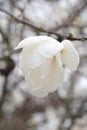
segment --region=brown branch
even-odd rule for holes
[[[1,58],[0,57],[0,61],[4,61],[6,63],[6,67],[3,69],[0,68],[0,74],[4,76],[5,78],[4,83],[2,87],[3,88],[2,93],[0,100],[0,116],[2,116],[2,109],[5,99],[7,92],[7,82],[9,74],[11,73],[15,66],[15,63],[14,62],[10,57],[6,56]]]
[[[13,70],[15,66],[15,64],[13,60],[13,58],[12,60],[9,56],[5,56],[1,58],[0,57],[0,61],[4,61],[6,63],[6,67],[3,69],[0,68],[0,74],[6,77],[8,77],[8,76]]]
[[[74,41],[76,40],[83,41],[87,40],[87,37],[83,37],[77,38],[78,37],[73,37],[72,34],[70,34],[67,36],[68,35],[65,36],[61,34],[51,31],[48,31],[42,28],[40,28],[30,23],[19,18],[18,18],[7,11],[1,8],[0,7],[0,11],[3,12],[11,17],[15,22],[20,23],[32,28],[33,29],[37,31],[38,29],[39,32],[43,32],[49,34],[53,34],[57,36],[58,36],[58,40],[60,40],[60,41],[64,39],[66,39]]]
[[[86,0],[83,1],[85,2],[81,1],[83,2],[80,2],[79,6],[78,6],[74,8],[73,9],[71,13],[70,13],[68,18],[64,21],[62,25],[57,25],[57,27],[52,29],[54,31],[56,31],[62,28],[66,28],[71,25],[77,16],[79,16],[82,11],[83,10],[87,7],[87,3]]]
[[[0,118],[2,115],[2,108],[5,98],[7,91],[7,87],[6,89],[7,83],[7,81],[8,77],[6,75],[4,82],[3,88],[2,95],[0,99]]]
[[[83,41],[87,40],[87,37],[82,37],[78,38],[74,37],[66,37],[66,39],[73,41]]]
[[[6,44],[9,46],[10,42],[7,35],[6,34],[1,28],[0,26],[0,32]]]

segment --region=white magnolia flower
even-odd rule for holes
[[[79,57],[78,53],[69,40],[65,40],[61,42],[61,43],[54,39],[50,37],[46,36],[32,36],[34,37],[29,37],[21,41],[16,48],[16,49],[23,48],[23,49],[20,56],[20,66],[22,71],[23,71],[25,78],[26,81],[29,87],[29,91],[34,95],[39,97],[43,97],[47,95],[49,92],[53,92],[57,90],[58,87],[62,82],[64,78],[64,70],[63,65],[67,66],[69,68],[74,71],[75,71],[79,63]]]

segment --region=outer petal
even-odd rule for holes
[[[14,49],[19,49],[24,47],[25,46],[29,46],[35,44],[33,45],[38,44],[39,44],[47,42],[50,40],[54,40],[53,38],[46,36],[32,36],[27,38],[26,38],[20,42],[19,43],[17,47]],[[55,40],[55,41],[56,41],[57,40]]]
[[[46,43],[41,45],[38,49],[39,54],[40,54],[47,58],[53,58],[51,57],[61,51],[64,47],[63,45],[55,40],[51,40]]]
[[[63,64],[67,66],[68,67],[70,67],[68,68],[74,71],[76,70],[80,60],[79,57],[79,55],[75,48],[73,47],[72,43],[68,40],[64,40],[61,44],[65,45],[64,46],[64,48],[61,52],[61,55]]]
[[[49,76],[48,75],[45,85],[46,83],[46,88],[49,92],[53,92],[57,90],[58,86],[63,82],[64,78],[64,70],[62,66],[61,58],[60,53],[56,55],[57,56],[53,58],[52,61],[51,66],[51,70]]]
[[[20,67],[25,74],[29,69],[37,67],[45,61],[45,58],[38,53],[37,54],[37,49],[36,51],[33,47],[29,47],[28,49],[28,47],[24,47],[21,53],[20,58]]]
[[[50,59],[46,58],[44,62],[39,66],[36,68],[38,74],[40,78],[41,79],[42,79],[46,78],[49,74],[51,70],[51,63]]]
[[[40,66],[30,70],[30,72],[27,72],[25,76],[25,79],[28,85],[29,85],[29,89],[32,91],[38,91],[36,90],[40,89],[44,90],[45,90],[45,88],[44,84],[45,86],[45,83],[47,79],[50,74],[51,68],[51,60],[50,59],[46,59],[44,63],[40,65]],[[43,88],[44,86],[44,88],[44,89]]]
[[[25,77],[26,81],[29,86],[30,91],[33,92],[38,92],[38,91],[45,94],[47,95],[48,92],[52,92],[57,91],[55,90],[59,87],[57,86],[60,85],[64,78],[64,72],[63,67],[62,67],[60,62],[58,58],[58,60],[55,58],[51,59],[50,58],[50,63],[51,67],[50,72],[47,76],[48,77],[42,78],[41,79],[40,74],[37,69],[37,68],[31,70],[31,72],[27,75]]]

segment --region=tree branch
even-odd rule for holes
[[[64,39],[66,39],[74,41],[76,40],[83,41],[87,40],[87,37],[83,37],[77,38],[79,37],[73,37],[73,35],[71,34],[65,36],[61,34],[51,31],[48,31],[42,28],[40,28],[32,24],[17,17],[13,15],[7,11],[1,8],[0,7],[0,11],[6,14],[12,18],[15,22],[20,23],[32,28],[33,29],[37,31],[42,32],[49,34],[53,34],[57,36],[58,36],[58,40],[60,40],[60,41]]]
[[[4,85],[3,86],[2,95],[0,99],[0,118],[2,115],[2,108],[5,98],[7,91],[6,85],[7,87],[7,81],[8,77],[6,76],[5,75]]]

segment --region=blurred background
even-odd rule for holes
[[[0,130],[87,130],[87,0],[0,0]],[[15,52],[14,49],[17,45],[19,41],[28,36],[34,36],[36,35],[47,35],[52,37],[60,41],[61,41],[65,38],[72,40],[73,44],[77,49],[79,53],[81,61],[77,71],[73,72],[69,71],[66,67],[66,73],[64,81],[55,93],[50,94],[44,98],[37,98],[31,95],[28,91],[28,87],[25,82],[23,75],[19,68],[18,60],[20,53],[20,51]]]

